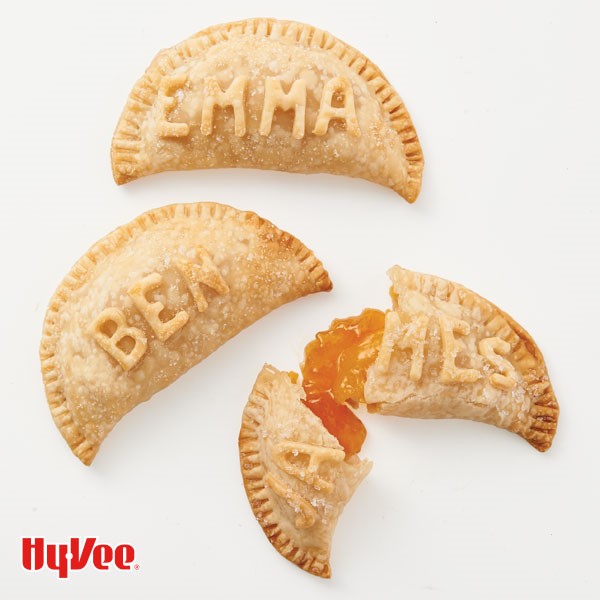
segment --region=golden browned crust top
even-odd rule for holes
[[[407,180],[402,195],[410,202],[414,202],[420,191],[424,163],[422,150],[411,118],[402,100],[378,67],[357,50],[328,33],[307,24],[269,18],[257,18],[212,26],[199,32],[173,47],[160,52],[131,91],[125,108],[117,125],[112,142],[111,153],[114,179],[119,185],[136,178],[135,171],[136,157],[142,146],[140,129],[157,96],[161,79],[183,64],[200,56],[210,48],[233,38],[243,36],[259,36],[268,38],[275,35],[290,40],[299,46],[326,51],[353,70],[366,82],[389,117],[391,125],[401,140],[408,166]]]
[[[337,439],[327,431],[320,420],[302,402],[304,395],[301,385],[292,383],[287,373],[266,365],[259,374],[243,414],[238,444],[243,482],[253,513],[270,542],[281,555],[304,570],[320,577],[329,578],[331,574],[329,559],[331,542],[338,517],[355,490],[371,468],[371,463],[356,456],[346,457]]]
[[[269,541],[280,554],[304,570],[319,577],[330,578],[331,570],[328,554],[315,554],[312,550],[302,550],[299,544],[294,543],[293,538],[283,532],[274,513],[276,509],[271,499],[265,492],[266,486],[266,471],[259,458],[260,446],[260,428],[268,404],[269,382],[278,372],[272,367],[266,366],[260,374],[244,411],[238,440],[240,461],[244,487],[253,512]]]
[[[100,445],[90,441],[74,420],[65,396],[59,362],[56,355],[56,351],[60,333],[58,321],[59,313],[74,292],[87,282],[94,267],[104,258],[118,250],[132,239],[160,224],[175,218],[187,218],[209,222],[214,222],[225,219],[235,219],[254,228],[269,239],[284,247],[289,248],[298,261],[306,266],[312,280],[314,292],[329,290],[332,286],[328,274],[311,250],[290,234],[279,229],[268,221],[251,212],[240,211],[232,207],[215,203],[192,203],[166,206],[146,212],[127,224],[118,228],[94,244],[74,266],[58,287],[50,301],[45,318],[40,349],[41,366],[47,399],[54,421],[75,455],[86,465],[90,465]]]
[[[526,429],[520,433],[533,447],[543,452],[550,448],[556,431],[559,413],[559,406],[551,385],[542,353],[529,333],[510,316],[488,300],[462,285],[431,275],[414,272],[394,266],[389,272],[394,284],[391,291],[393,299],[401,287],[413,290],[441,301],[457,303],[473,312],[475,308],[483,325],[490,334],[506,341],[511,345],[511,356],[513,364],[519,373],[523,376],[526,392],[532,400],[529,415],[530,421]]]

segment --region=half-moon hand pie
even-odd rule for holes
[[[338,517],[360,483],[371,469],[371,463],[345,451],[337,438],[304,403],[305,395],[302,386],[293,382],[295,376],[265,365],[258,377],[244,411],[239,438],[240,462],[244,485],[252,510],[272,545],[286,558],[312,574],[328,578],[331,572],[329,560],[331,543]]]
[[[97,242],[77,263],[59,286],[50,302],[45,320],[40,355],[47,398],[55,423],[77,457],[85,464],[91,463],[101,443],[118,421],[134,407],[165,387],[240,331],[280,305],[310,293],[329,290],[331,282],[320,261],[297,239],[255,214],[212,203],[197,203],[166,206],[146,213]]]
[[[111,153],[114,178],[120,184],[161,171],[235,167],[246,167],[305,173],[329,173],[363,178],[391,188],[412,203],[420,191],[423,162],[421,147],[410,117],[401,99],[379,69],[359,52],[331,35],[309,25],[272,19],[252,19],[211,27],[158,54],[131,92],[114,134]]]
[[[385,312],[367,308],[360,316],[334,321],[328,331],[322,332],[307,346],[303,368],[303,384],[309,400],[317,405],[321,402],[366,403],[370,411],[388,415],[424,418],[461,418],[489,423],[519,434],[538,450],[545,451],[550,447],[556,430],[559,408],[549,380],[543,356],[530,335],[508,315],[487,300],[458,284],[433,276],[416,273],[394,266],[390,271],[393,309]]]

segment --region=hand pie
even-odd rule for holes
[[[113,138],[111,155],[115,181],[120,184],[161,171],[235,167],[246,167],[305,173],[329,173],[363,178],[391,188],[411,203],[416,199],[420,190],[423,161],[420,145],[410,117],[401,99],[377,67],[357,51],[324,31],[300,23],[270,19],[253,19],[210,27],[170,49],[160,52],[131,92]]]
[[[40,353],[47,398],[55,422],[74,453],[85,465],[91,463],[101,443],[118,421],[134,407],[168,385],[243,329],[278,306],[307,294],[331,289],[331,282],[320,261],[298,240],[255,214],[212,203],[169,205],[146,213],[100,240],[80,259],[55,292],[46,315]]]
[[[338,517],[360,483],[370,470],[371,462],[346,453],[334,435],[326,429],[320,419],[305,406],[303,388],[292,381],[296,375],[280,372],[270,366],[265,366],[259,375],[244,411],[239,439],[240,462],[245,489],[253,511],[269,540],[281,555],[312,574],[327,578],[331,576],[329,558],[332,539]]]
[[[461,418],[484,422],[518,433],[537,449],[543,452],[550,447],[556,430],[559,408],[550,383],[542,355],[529,334],[509,316],[488,301],[462,286],[433,276],[415,273],[394,266],[390,271],[393,308],[386,313],[368,308],[359,316],[333,322],[329,330],[321,333],[306,348],[303,376],[307,399],[316,404],[333,400],[355,404],[365,402],[371,412],[408,417],[429,418]]]

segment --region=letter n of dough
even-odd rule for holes
[[[116,360],[125,371],[128,371],[136,365],[144,354],[147,348],[147,340],[143,331],[135,327],[128,326],[125,316],[122,311],[116,308],[105,308],[92,324],[90,330],[91,334],[100,347],[108,353],[112,358]],[[132,338],[135,344],[129,354],[117,346],[124,338]],[[111,335],[106,334],[101,328],[111,321],[117,327]]]
[[[292,134],[295,139],[303,139],[305,132],[306,90],[306,82],[302,79],[295,80],[287,94],[284,93],[281,85],[281,81],[275,78],[267,77],[265,81],[265,93],[262,113],[259,131],[260,135],[267,136],[271,131],[274,112],[277,107],[283,110],[294,110],[294,118]]]
[[[329,127],[330,119],[340,119],[345,121],[348,133],[357,137],[361,135],[358,121],[356,116],[352,86],[349,80],[343,77],[337,77],[330,80],[325,84],[321,98],[320,107],[313,133],[318,136],[325,135]],[[332,104],[334,94],[338,94],[343,93],[344,98],[342,107],[333,107]]]
[[[440,373],[440,380],[444,383],[472,383],[479,379],[481,375],[479,371],[475,369],[464,369],[456,366],[456,358],[459,352],[465,348],[464,342],[456,339],[453,333],[458,333],[464,336],[470,334],[470,328],[468,323],[462,320],[452,317],[446,316],[440,316],[439,320],[443,351],[443,364]]]
[[[187,312],[183,311],[178,312],[173,318],[167,321],[162,321],[159,316],[165,307],[161,302],[149,302],[146,296],[149,292],[161,286],[162,278],[159,273],[154,273],[149,275],[134,285],[128,292],[135,305],[153,329],[157,337],[160,341],[164,342],[180,329],[187,323],[189,316]]]
[[[183,87],[187,81],[187,74],[184,73],[176,75],[163,77],[160,84],[158,99],[159,113],[160,120],[157,125],[157,132],[160,137],[186,137],[189,133],[189,125],[185,123],[174,122],[168,121],[168,114],[172,111],[176,104],[176,100],[172,95],[174,91]]]
[[[202,290],[201,284],[208,286],[220,295],[229,294],[229,287],[221,275],[218,269],[212,260],[210,255],[204,248],[198,247],[196,250],[196,258],[200,264],[193,263],[188,260],[181,258],[177,261],[177,268],[183,276],[191,292],[199,312],[201,313],[207,308],[208,303]]]
[[[424,351],[429,320],[427,316],[422,314],[408,324],[403,324],[398,313],[394,311],[386,312],[384,331],[381,347],[377,357],[376,367],[381,373],[388,370],[392,354],[395,348],[411,351],[411,364],[409,376],[412,381],[416,382],[421,380],[424,361]]]
[[[510,351],[511,347],[508,342],[498,337],[493,337],[480,340],[478,345],[479,351],[492,366],[500,371],[500,373],[495,373],[490,376],[490,382],[494,387],[502,389],[510,389],[516,386],[516,373],[511,363],[500,355],[507,355]]]
[[[214,107],[218,106],[222,108],[228,106],[232,106],[234,113],[234,130],[236,136],[241,137],[245,135],[246,131],[244,99],[247,81],[247,77],[243,76],[239,76],[234,79],[227,90],[223,91],[215,78],[209,77],[204,80],[204,98],[201,119],[201,133],[204,135],[211,135],[213,128]]]

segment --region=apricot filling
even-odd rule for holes
[[[366,309],[358,316],[344,319],[334,320],[329,329],[318,333],[315,339],[306,346],[304,363],[302,367],[303,385],[306,395],[305,405],[320,418],[327,430],[337,438],[348,456],[359,452],[366,437],[366,429],[360,420],[346,404],[357,407],[359,402],[364,401],[364,388],[367,370],[376,358],[382,340],[385,318],[385,313],[375,309]]]

